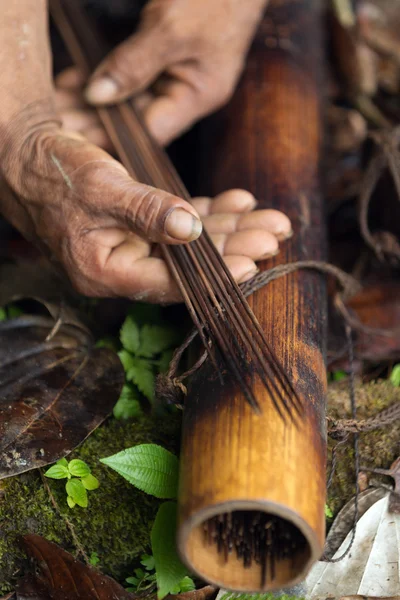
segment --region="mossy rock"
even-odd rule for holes
[[[388,426],[359,434],[360,465],[372,468],[387,468],[400,455],[400,419]],[[347,443],[337,445],[337,440],[329,439],[328,444],[328,473],[330,468],[332,450],[336,445],[337,464],[334,477],[328,493],[328,505],[334,514],[354,495],[355,486],[353,437],[351,434]],[[400,401],[400,387],[394,387],[388,380],[380,380],[366,384],[356,383],[357,418],[362,419],[374,416],[382,410]],[[335,419],[351,418],[351,409],[347,381],[342,381],[329,386],[328,395],[328,415]]]
[[[150,550],[150,530],[159,504],[158,500],[139,491],[114,471],[99,462],[99,458],[111,455],[123,449],[142,443],[158,443],[176,452],[178,447],[179,417],[171,416],[160,421],[149,417],[143,417],[132,422],[122,422],[111,419],[97,430],[75,451],[67,459],[80,458],[86,462],[100,482],[100,488],[89,493],[89,505],[87,509],[77,507],[70,509],[66,503],[65,480],[46,480],[62,513],[60,515],[54,506],[38,471],[32,471],[0,482],[0,595],[12,589],[23,569],[24,556],[18,546],[18,536],[28,533],[36,533],[59,544],[77,556],[79,552],[66,520],[72,525],[79,543],[89,557],[96,552],[100,561],[97,566],[104,572],[121,581],[130,575],[141,554]]]

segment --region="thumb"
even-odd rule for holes
[[[92,105],[102,105],[114,103],[122,100],[148,87],[166,67],[167,53],[165,46],[162,42],[162,34],[154,27],[149,29],[143,29],[126,40],[108,55],[95,71],[85,91],[86,100]]]

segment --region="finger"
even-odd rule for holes
[[[147,125],[155,138],[163,145],[167,144],[191,127],[195,122],[223,105],[229,98],[233,90],[233,79],[225,73],[223,78],[218,76],[207,74],[207,77],[202,76],[200,70],[191,64],[181,63],[169,68],[170,77],[162,79],[162,83],[157,82],[157,88],[159,95],[148,107],[144,114]]]
[[[114,152],[115,148],[111,140],[106,132],[102,126],[91,128],[82,132],[85,138],[91,143],[108,152]]]
[[[91,109],[82,109],[78,110],[74,109],[70,110],[70,109],[64,111],[60,114],[64,128],[71,131],[75,131],[82,132],[86,130],[91,129],[95,127],[99,127],[100,121],[95,111]]]
[[[244,213],[249,212],[255,209],[257,205],[256,199],[254,197],[250,192],[240,189],[231,189],[217,195],[211,203],[210,208],[210,214],[221,213]]]
[[[80,141],[65,133],[46,139],[46,154],[49,160],[50,175],[62,188],[61,197],[69,195],[79,209],[90,215],[92,219],[112,220],[114,224],[140,235],[148,241],[175,244],[191,241],[197,238],[201,233],[202,225],[197,212],[188,202],[164,191],[139,183],[131,178],[124,167],[99,148],[89,143]]]
[[[55,99],[55,103],[58,111],[70,110],[73,109],[75,110],[87,108],[87,104],[85,103],[81,94],[76,91],[67,90],[63,89],[55,89],[54,95]]]
[[[277,254],[279,250],[278,240],[274,235],[266,231],[254,229],[227,234],[214,234],[211,236],[214,243],[221,254],[225,257],[231,255],[241,255],[246,256],[256,261],[271,257]]]
[[[129,244],[125,244],[113,250],[106,263],[103,275],[103,281],[118,295],[146,302],[161,303],[182,302],[182,297],[176,284],[165,263],[161,258],[147,257],[132,261],[132,250]],[[225,261],[233,276],[238,283],[246,281],[259,272],[254,262],[247,257],[239,256],[228,256]]]
[[[231,255],[223,258],[227,266],[228,267],[237,283],[243,283],[247,281],[257,274],[259,270],[254,262],[249,257],[241,256],[233,256]]]
[[[140,31],[121,44],[107,56],[93,74],[85,91],[85,97],[89,103],[96,105],[115,103],[147,88],[165,68],[169,59],[168,47],[165,42],[165,38],[160,27],[154,26]]]
[[[256,201],[254,197],[251,193],[244,190],[239,190],[233,189],[220,194],[213,199],[209,197],[196,197],[191,200],[192,205],[194,206],[201,217],[205,217],[210,214],[219,213],[242,213],[252,211],[256,206]]]
[[[155,99],[147,108],[144,112],[145,121],[154,138],[162,145],[167,145],[179,135],[190,128],[201,116],[205,115],[208,111],[203,108],[199,102],[199,96],[197,91],[187,83],[179,81],[172,81],[164,86],[164,93]]]
[[[73,66],[65,69],[55,78],[55,87],[66,90],[74,90],[81,89],[84,85],[87,78],[85,76],[82,71],[77,68],[78,67]]]
[[[291,223],[287,216],[280,212],[273,209],[264,209],[255,211],[245,214],[212,214],[204,219],[204,224],[209,233],[231,233],[248,229],[263,229],[275,235],[279,240],[289,238],[292,234]]]

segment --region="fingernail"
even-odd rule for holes
[[[167,217],[165,223],[165,230],[168,235],[178,240],[190,242],[198,238],[202,231],[202,222],[192,215],[192,214],[181,208],[176,208]]]
[[[276,236],[279,241],[283,241],[289,239],[293,236],[293,230],[290,230],[286,232],[280,232],[276,234]]]
[[[253,278],[258,272],[259,274],[259,269],[255,268],[257,269],[252,269],[252,270],[247,272],[246,274],[242,276],[238,282],[239,283],[244,283],[249,280]]]
[[[256,260],[265,260],[273,257],[279,254],[279,248],[274,251],[275,252],[270,252],[265,254],[261,256]]]
[[[118,84],[112,79],[106,76],[94,80],[94,81],[89,84],[85,91],[85,97],[89,103],[100,103],[112,101],[118,92],[119,88]]]

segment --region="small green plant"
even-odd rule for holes
[[[390,375],[390,380],[391,382],[395,387],[399,387],[400,385],[400,364],[396,364],[393,368]]]
[[[0,308],[0,322],[6,320],[19,317],[23,314],[23,311],[19,307],[12,304],[7,305],[7,306]]]
[[[338,370],[338,371],[331,372],[330,377],[332,382],[338,382],[343,380],[347,378],[348,376],[346,372],[342,370]]]
[[[177,552],[175,539],[176,535],[177,505],[176,501],[178,481],[178,461],[177,457],[165,449],[155,444],[143,444],[125,450],[109,457],[101,459],[101,462],[111,467],[131,483],[141,490],[158,498],[171,500],[160,505],[151,532],[151,544],[155,571],[155,579],[158,590],[158,596],[160,600],[170,593],[180,593],[176,590],[187,591],[187,586],[195,585],[188,576],[186,567],[181,563]],[[146,573],[139,569],[134,578],[129,578],[128,583],[142,586],[149,584],[149,577]],[[144,566],[149,571],[153,563],[148,561]]]
[[[78,459],[74,459],[69,462],[64,457],[58,461],[43,474],[50,479],[67,479],[66,485],[67,499],[68,506],[72,509],[77,505],[84,508],[88,507],[88,496],[87,491],[96,490],[99,486],[99,481],[91,473],[90,467],[83,461]]]
[[[121,348],[118,354],[125,370],[126,384],[114,409],[114,418],[123,419],[133,418],[141,414],[140,400],[144,397],[152,403],[154,399],[154,390],[155,378],[157,374],[166,371],[172,356],[173,349],[180,340],[180,335],[177,330],[163,323],[158,307],[149,307],[145,305],[134,305],[129,315],[125,320],[120,331],[120,340]],[[110,345],[110,340],[101,340],[97,345]]]
[[[333,517],[333,513],[330,507],[326,504],[325,505],[325,517],[328,518],[332,519]]]
[[[93,551],[90,555],[89,560],[89,564],[95,567],[96,567],[98,563],[99,565],[100,559],[97,552]]]

